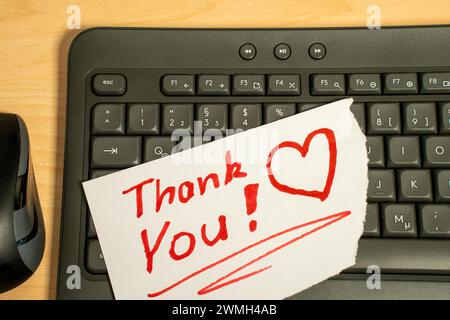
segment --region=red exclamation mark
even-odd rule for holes
[[[257,207],[257,198],[259,183],[254,183],[256,184],[250,184],[246,186],[245,185],[244,192],[246,200],[247,214],[247,215],[251,215],[252,214],[256,211]],[[251,220],[249,224],[249,230],[253,233],[256,229],[257,225],[257,221],[255,220]]]

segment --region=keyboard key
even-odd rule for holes
[[[345,95],[345,76],[342,74],[317,74],[312,76],[312,88],[311,95]]]
[[[401,132],[400,107],[399,103],[368,103],[368,134],[400,134]]]
[[[192,134],[193,132],[194,108],[193,104],[163,104],[162,109],[162,131],[161,129],[163,135],[168,135],[172,134],[176,130],[183,129],[188,130],[184,133],[188,134]],[[180,134],[184,134],[181,131]]]
[[[207,130],[211,131],[211,135],[216,135],[212,129],[219,130],[221,134],[225,134],[225,131],[228,127],[228,109],[227,104],[197,104],[196,107],[196,120],[201,122],[203,133]]]
[[[91,168],[126,168],[141,163],[141,137],[126,136],[114,137],[92,137],[91,142]]]
[[[384,84],[384,94],[418,94],[418,82],[416,73],[396,73],[394,74],[386,74]]]
[[[348,95],[359,95],[366,94],[364,95],[377,94],[381,94],[381,78],[380,74],[353,74],[348,76]]]
[[[87,213],[86,238],[97,238],[97,234],[95,226],[90,212],[88,208]],[[91,170],[90,174],[89,179],[93,179],[98,178],[115,172],[118,170],[104,169],[102,170]]]
[[[436,205],[432,204],[419,205],[420,232],[421,237],[428,238],[450,238],[450,205],[447,204]]]
[[[268,75],[268,95],[300,95],[300,75]]]
[[[92,83],[92,89],[96,95],[107,96],[119,96],[124,94],[126,90],[126,79],[123,75],[115,74],[99,74],[94,77]]]
[[[239,54],[242,59],[247,60],[251,60],[256,56],[256,52],[257,52],[256,48],[253,44],[249,43],[244,43],[239,49]]]
[[[195,80],[194,75],[167,75],[163,77],[162,84],[162,90],[164,94],[169,95],[194,95],[195,93],[194,88],[195,90],[195,83],[194,85]]]
[[[146,162],[154,160],[171,155],[174,151],[173,148],[175,143],[172,141],[170,136],[154,136],[144,138],[144,162]]]
[[[230,81],[228,75],[199,75],[197,83],[197,93],[200,95],[230,95]]]
[[[313,109],[322,105],[323,104],[315,103],[299,103],[297,107],[297,111],[298,113],[307,111]]]
[[[367,132],[366,131],[365,124],[365,107],[364,103],[353,103],[350,108],[363,133]]]
[[[269,104],[264,104],[264,123],[268,123],[287,117],[292,115],[296,113],[296,105],[293,103],[289,103],[275,104],[271,103]]]
[[[261,104],[233,104],[229,107],[231,108],[230,117],[230,127],[233,129],[241,129],[245,130],[257,127],[262,124],[262,115]]]
[[[443,202],[450,202],[450,170],[437,170],[435,173],[434,182],[435,180],[436,201]]]
[[[274,54],[277,59],[281,60],[285,60],[289,58],[291,54],[291,49],[289,45],[285,43],[279,43],[274,49]]]
[[[108,169],[98,169],[94,170],[91,170],[90,172],[89,179],[93,179],[105,176],[112,173],[116,172],[118,170]]]
[[[367,197],[368,201],[375,202],[393,202],[396,200],[395,187],[395,182],[394,171],[392,170],[373,169],[368,171],[368,175],[369,183],[367,193]]]
[[[90,212],[88,208],[87,212],[87,216],[86,237],[89,238],[97,238],[97,234],[95,226]],[[91,170],[89,179],[93,179],[98,178],[115,172],[118,170]]]
[[[417,237],[417,227],[415,209],[414,205],[410,204],[386,204],[382,206],[383,233],[383,237]]]
[[[450,138],[447,136],[430,136],[424,138],[425,151],[424,156],[424,160],[425,166],[430,167],[435,167],[450,168]]]
[[[433,196],[431,178],[431,174],[429,170],[408,170],[404,169],[398,171],[398,179],[400,186],[398,193],[399,201],[404,202],[430,202],[433,200]]]
[[[447,103],[440,103],[439,106],[439,116],[441,121],[440,122],[440,133],[445,133],[449,134],[450,132],[450,102],[445,102]]]
[[[421,93],[450,93],[450,73],[426,73],[422,75],[422,84]]]
[[[125,133],[125,104],[98,104],[93,108],[92,115],[92,124],[91,128],[92,134],[104,134],[119,135]]]
[[[404,133],[409,134],[430,134],[437,133],[436,109],[436,105],[432,102],[416,103],[406,103],[403,105],[404,111]]]
[[[153,135],[159,135],[159,112],[160,112],[158,104],[130,104],[128,107],[128,120],[127,133],[130,134]]]
[[[381,168],[385,166],[384,145],[382,136],[367,136],[366,139],[366,147],[368,159],[368,164],[369,168]]]
[[[387,138],[388,150],[388,155],[387,159],[389,167],[395,168],[404,167],[411,167],[416,168],[420,167],[420,144],[418,136],[392,136]]]
[[[379,209],[378,204],[374,203],[370,203],[368,204],[367,205],[366,216],[364,224],[363,237],[379,237],[380,235],[380,228]]]
[[[315,60],[320,60],[324,58],[326,54],[326,48],[324,44],[320,43],[313,43],[309,48],[308,52],[310,57]]]
[[[96,239],[90,239],[92,240],[87,240],[86,245],[86,267],[89,272],[96,274],[105,274],[107,271],[106,265],[104,259],[103,253],[102,253],[99,241]]]
[[[87,224],[86,237],[89,238],[97,238],[97,234],[95,226],[93,220],[92,216],[89,210],[88,209],[87,218]]]
[[[233,78],[233,95],[265,95],[265,75],[235,75]]]

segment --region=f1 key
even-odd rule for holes
[[[165,75],[162,80],[162,90],[164,94],[169,95],[194,95],[194,75]]]

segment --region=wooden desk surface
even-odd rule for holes
[[[45,256],[37,273],[23,285],[7,293],[0,295],[0,299],[55,299],[55,293],[59,242],[59,234],[64,148],[66,85],[66,64],[68,47],[73,37],[81,30],[69,30],[66,25],[68,5],[77,4],[81,11],[81,29],[97,26],[195,27],[276,27],[365,26],[368,17],[367,10],[369,5],[376,4],[381,10],[381,25],[450,24],[450,2],[446,0],[427,1],[417,0],[338,0],[270,0],[247,1],[205,0],[178,1],[164,0],[128,1],[123,0],[97,1],[73,0],[20,1],[0,0],[0,112],[13,112],[23,116],[28,126],[31,142],[31,151],[46,227],[47,239]]]

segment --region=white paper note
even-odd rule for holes
[[[346,99],[299,114],[166,157],[83,183],[84,188],[101,246],[115,296],[121,299],[283,299],[337,274],[354,263],[359,239],[362,233],[366,207],[367,165],[365,138],[350,110],[352,99]]]

